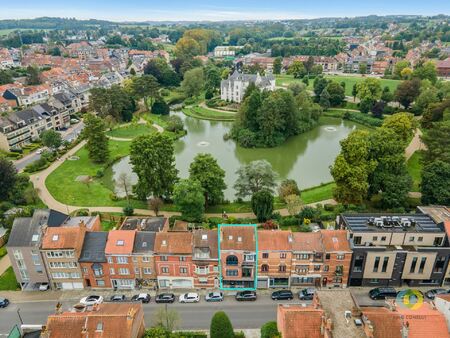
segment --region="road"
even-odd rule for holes
[[[225,311],[228,315],[235,329],[252,329],[259,328],[266,322],[276,320],[277,303],[286,303],[299,304],[300,300],[284,301],[272,301],[269,295],[261,295],[256,302],[238,302],[231,296],[227,296],[223,302],[213,303],[206,303],[203,298],[200,303],[190,304],[179,304],[181,303],[168,304],[168,309],[175,309],[179,314],[181,318],[179,325],[179,329],[188,330],[202,330],[209,329],[211,319],[215,312],[220,311]],[[13,325],[20,323],[17,311],[20,308],[20,314],[23,320],[24,324],[45,324],[48,315],[54,313],[56,301],[30,301],[22,303],[13,303],[8,307],[4,309],[0,309],[0,337],[9,332]],[[153,326],[154,314],[157,309],[164,307],[164,304],[157,304],[152,301],[150,304],[144,304],[145,322],[147,327]],[[73,300],[71,301],[62,301],[63,309],[68,310],[77,301]]]
[[[67,141],[75,139],[78,135],[78,133],[82,131],[84,127],[84,123],[83,122],[79,122],[79,123],[75,125],[70,127],[68,130],[61,132],[61,133],[63,140],[67,140]],[[23,158],[19,160],[14,163],[17,170],[20,171],[24,169],[27,165],[39,159],[40,159],[41,155],[36,153],[36,151],[33,151],[35,152],[29,154]]]

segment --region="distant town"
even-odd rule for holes
[[[0,20],[0,319],[0,337],[116,337],[255,338],[365,337],[369,338],[450,337],[450,16],[374,16],[265,21],[182,22],[121,22],[43,17],[34,19]]]

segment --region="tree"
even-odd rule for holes
[[[276,321],[272,321],[264,324],[261,328],[261,338],[281,338],[281,334],[278,331],[277,327],[277,323]]]
[[[292,179],[286,179],[281,182],[281,183],[278,189],[278,193],[281,200],[284,201],[287,196],[292,195],[299,195],[300,197],[300,189],[299,189],[296,181]]]
[[[161,133],[151,133],[153,134],[139,136],[132,141],[130,148],[130,161],[133,166],[134,171],[138,177],[138,182],[134,187],[134,191],[141,200],[146,200],[148,196],[164,197],[168,198],[171,194],[177,178],[178,171],[175,167],[175,162],[173,140],[168,136]]]
[[[359,66],[359,73],[362,75],[368,74],[367,73],[368,68],[366,63],[360,63]]]
[[[204,74],[202,68],[199,67],[186,71],[184,75],[184,78],[181,84],[182,89],[188,97],[198,96],[203,88],[204,86]]]
[[[109,158],[109,154],[108,139],[105,134],[105,127],[104,123],[102,119],[92,114],[87,113],[84,117],[84,121],[85,127],[83,133],[87,140],[86,148],[88,151],[88,155],[91,160],[96,163],[105,163]]]
[[[352,88],[352,95],[354,99],[354,101],[355,101],[357,94],[358,90],[357,89],[357,83],[355,83]]]
[[[430,61],[428,61],[416,67],[415,68],[412,74],[413,79],[414,78],[418,78],[422,80],[428,79],[427,80],[431,81],[431,83],[435,84],[437,80],[437,70],[434,62]]]
[[[362,101],[366,99],[368,99],[372,101],[373,102],[379,100],[381,97],[382,89],[380,80],[375,78],[368,78],[363,81],[357,84],[357,97]]]
[[[226,313],[222,311],[217,311],[212,318],[210,328],[210,338],[233,338],[235,337],[232,325]]]
[[[140,77],[135,77],[132,79],[131,88],[134,96],[139,99],[144,98],[144,103],[147,107],[151,107],[155,98],[159,96],[159,86],[157,81],[155,77],[151,75],[144,75]],[[151,102],[148,102],[149,97],[151,100]]]
[[[369,157],[369,133],[366,131],[358,130],[349,134],[347,138],[341,141],[341,151],[334,163],[330,168],[331,173],[336,183],[336,187],[334,191],[334,195],[337,201],[344,204],[360,204],[367,197],[369,186],[368,177],[374,169],[376,164]]]
[[[417,97],[420,93],[420,80],[416,79],[411,80],[407,80],[400,83],[397,88],[395,92],[395,96],[396,100],[402,104],[407,110],[410,105]]]
[[[273,208],[274,198],[270,191],[265,190],[261,190],[253,194],[251,200],[252,211],[253,211],[257,218],[258,222],[263,222],[267,220],[272,216]]]
[[[184,130],[184,125],[183,121],[180,117],[176,115],[172,115],[167,119],[167,123],[166,130],[168,131],[175,132],[179,132]]]
[[[157,327],[163,328],[165,330],[170,333],[171,332],[177,328],[180,322],[180,318],[179,314],[175,309],[171,309],[160,307],[156,312],[155,310],[153,321],[154,325]]]
[[[327,87],[328,83],[328,80],[322,76],[319,76],[314,79],[314,81],[313,88],[316,99],[317,98],[316,102],[318,101],[323,90]]]
[[[300,79],[307,75],[307,71],[302,61],[295,61],[289,66],[288,70],[288,74],[290,74],[294,76],[294,78]]]
[[[323,69],[322,65],[318,64],[316,65],[314,65],[311,69],[311,75],[316,76],[321,75],[323,73]]]
[[[385,102],[386,103],[392,102],[394,98],[394,94],[391,92],[389,87],[387,86],[386,85],[383,89],[382,95],[381,96],[381,100]]]
[[[162,199],[158,197],[153,197],[149,199],[148,200],[148,206],[155,214],[155,216],[158,216],[160,208],[162,207],[164,203]]]
[[[244,198],[262,190],[267,190],[271,192],[276,185],[276,180],[277,176],[269,162],[265,160],[256,160],[258,161],[253,161],[246,165],[240,167],[236,173],[238,177],[234,185],[234,189],[236,190],[236,196],[240,198]]]
[[[331,101],[331,97],[327,89],[325,88],[320,95],[319,103],[323,108],[325,110],[329,109],[331,105],[330,99]]]
[[[0,85],[8,84],[9,83],[13,83],[13,77],[10,71],[6,70],[0,70]]]
[[[209,65],[205,70],[204,75],[205,73],[205,88],[211,89],[214,93],[214,90],[220,87],[221,79],[221,74],[219,68],[214,65]]]
[[[158,83],[164,86],[178,86],[180,83],[180,79],[178,75],[169,65],[165,59],[161,58],[157,58],[149,61],[144,68],[144,74],[152,75],[157,79]]]
[[[62,143],[62,139],[61,134],[51,129],[49,130],[43,131],[40,136],[43,145],[54,150],[58,149],[61,145]]]
[[[300,196],[293,194],[292,194],[285,197],[285,201],[287,209],[290,215],[295,215],[299,213],[303,204],[302,200],[301,200]]]
[[[296,82],[293,82],[288,85],[288,90],[290,90],[294,96],[296,96],[306,89],[306,87],[304,84]]]
[[[10,195],[13,191],[17,180],[17,172],[13,163],[13,162],[8,160],[0,155],[0,201],[7,201]]]
[[[384,101],[381,100],[374,103],[371,108],[372,115],[377,118],[382,118],[383,116],[384,108],[385,110],[386,105]]]
[[[396,63],[394,69],[393,74],[395,78],[399,79],[403,78],[401,74],[404,69],[410,66],[409,61],[405,60],[401,60]]]
[[[164,100],[165,99],[160,98],[156,98],[152,106],[151,111],[153,114],[160,115],[168,115],[170,112],[170,108]]]
[[[219,165],[216,160],[209,154],[198,154],[190,165],[189,169],[190,179],[199,181],[203,191],[206,205],[214,205],[222,202],[224,198],[224,194],[223,192],[227,187],[224,180],[225,176],[225,172]]]
[[[421,200],[423,204],[427,205],[431,204],[440,205],[450,205],[450,163],[439,160],[436,160],[426,165],[425,165],[422,171],[422,178],[421,189],[422,195]]]
[[[424,162],[428,164],[438,160],[445,162],[450,164],[450,121],[443,121],[441,122],[434,122],[431,128],[425,131],[422,136],[422,140],[425,145],[426,149],[424,153]]]
[[[383,121],[382,128],[391,129],[405,145],[408,140],[413,136],[416,129],[417,128],[417,124],[414,118],[413,114],[404,112],[402,113],[397,113],[393,115],[389,116]]]
[[[338,106],[342,104],[345,100],[345,90],[341,85],[334,81],[330,81],[327,86],[326,89],[330,96],[329,101],[332,107],[333,106]]]
[[[41,84],[40,75],[40,70],[36,67],[32,66],[28,66],[27,69],[27,84],[30,85],[37,85]]]
[[[127,204],[130,205],[129,196],[132,190],[132,185],[131,178],[129,174],[125,172],[121,172],[118,177],[117,181],[116,182],[118,188],[125,193],[125,196],[127,200]]]
[[[198,55],[202,54],[202,48],[198,42],[192,38],[190,37],[183,37],[176,42],[175,49],[174,48],[175,53],[178,57],[182,59],[191,58]]]
[[[276,57],[273,64],[273,73],[275,74],[279,74],[281,73],[282,63],[282,58],[280,57]]]
[[[199,181],[192,179],[183,179],[176,184],[174,188],[173,199],[175,204],[181,212],[183,218],[192,221],[197,221],[201,220],[204,212],[205,200],[203,189]]]
[[[422,89],[421,90],[421,91],[417,98],[415,100],[414,104],[413,109],[412,109],[415,115],[420,115],[425,111],[426,111],[431,104],[436,103],[439,101],[438,95],[438,91],[433,87]]]

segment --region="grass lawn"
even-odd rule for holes
[[[84,183],[76,181],[76,178],[81,175],[87,175],[94,177],[98,171],[102,169],[105,165],[93,163],[88,157],[88,152],[84,146],[75,155],[80,157],[80,160],[71,161],[67,160],[48,176],[45,183],[50,193],[59,201],[68,205],[83,206],[117,206],[121,207],[126,206],[127,202],[125,200],[115,201],[111,199],[113,192],[105,185],[101,179],[94,178],[92,182],[88,186]],[[109,141],[110,154],[114,158],[119,158],[129,154],[129,147],[131,142],[119,141]],[[144,208],[146,203],[139,201],[132,202],[134,208]]]
[[[12,267],[9,267],[0,277],[0,290],[5,291],[9,290],[14,291],[20,288],[19,287]]]
[[[421,177],[422,163],[421,165],[422,154],[420,151],[416,151],[410,158],[407,162],[407,169],[409,173],[413,180],[413,184],[412,189],[411,191],[415,192],[419,192],[420,190]]]
[[[186,114],[186,115],[197,118],[201,119],[227,121],[231,121],[235,120],[236,113],[232,112],[220,112],[206,108],[198,106],[194,106],[192,107],[186,107],[181,110]]]
[[[121,138],[126,138],[131,139],[136,137],[139,136],[151,133],[156,132],[156,130],[153,126],[142,124],[133,123],[133,124],[128,125],[123,127],[119,127],[105,133],[109,136]]]
[[[345,94],[348,96],[352,96],[352,89],[354,84],[364,81],[367,77],[356,76],[334,75],[325,75],[325,78],[334,80],[339,83],[344,82],[345,84]],[[301,82],[301,79],[296,79],[291,75],[276,75],[276,86],[286,86],[293,82]],[[393,93],[401,81],[397,80],[385,79],[380,79],[383,89],[386,85]],[[308,89],[312,90],[314,80],[310,78],[309,82]]]
[[[335,186],[335,182],[331,182],[319,186],[310,188],[302,191],[301,193],[301,197],[304,203],[307,204],[321,201],[333,198],[333,191],[332,191]]]
[[[0,258],[6,255],[7,254],[6,245],[5,245],[1,247],[0,248]]]

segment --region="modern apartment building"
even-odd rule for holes
[[[113,230],[109,232],[105,248],[105,255],[108,263],[111,286],[116,289],[133,289],[136,283],[135,278],[134,267],[132,259],[136,231],[132,230]]]
[[[444,281],[450,255],[450,248],[446,239],[447,235],[443,223],[437,224],[428,214],[395,214],[390,215],[356,214],[338,216],[337,223],[342,229],[348,230],[348,236],[353,254],[350,272],[349,286],[424,286],[441,285]]]

